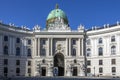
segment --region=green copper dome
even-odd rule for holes
[[[57,5],[56,4],[56,8],[49,13],[46,21],[46,26],[48,26],[48,25],[53,23],[53,25],[57,17],[58,18],[59,18],[63,20],[64,24],[68,24],[68,20],[66,14],[65,15],[64,11],[63,11],[57,7],[59,6]]]
[[[52,19],[58,17],[62,18],[66,20],[67,20],[67,17],[65,13],[60,9],[55,9],[53,10],[49,13],[49,14],[47,18],[47,20]]]

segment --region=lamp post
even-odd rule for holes
[[[41,77],[41,67],[40,62],[38,66],[39,66],[39,74]]]
[[[94,69],[94,78],[95,76],[95,65],[93,69]]]

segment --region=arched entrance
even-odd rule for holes
[[[64,55],[61,53],[57,53],[54,57],[54,67],[58,67],[58,76],[64,76]]]

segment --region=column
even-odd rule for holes
[[[37,54],[37,38],[35,38],[35,42],[34,47],[35,49],[34,50],[35,56],[39,56]]]
[[[71,54],[71,38],[69,38],[69,57]]]
[[[26,37],[24,40],[24,55],[27,56],[26,52],[27,46]]]
[[[40,38],[37,38],[38,42],[37,46],[38,48],[37,49],[37,53],[39,57],[40,55]]]
[[[22,44],[21,47],[21,54],[24,55],[23,52],[24,54],[23,48],[24,50],[24,38],[22,38],[21,43]]]
[[[15,42],[15,37],[13,37],[13,47],[12,45],[13,52],[12,52],[14,56],[15,54],[15,48],[16,50],[15,44],[16,40]]]
[[[3,47],[2,43],[3,45],[2,35],[0,35],[0,47],[1,51],[0,49],[0,55],[4,54],[3,53]]]
[[[69,47],[68,42],[68,38],[66,38],[66,56],[69,56],[68,47],[69,49],[68,45]]]
[[[50,38],[48,38],[47,50],[47,54],[46,52],[47,56],[49,56],[50,50],[49,51],[50,47],[49,46]]]
[[[53,38],[51,38],[51,57],[53,53]]]
[[[80,54],[81,49],[79,48],[81,47],[80,44],[81,46],[80,39],[79,37],[78,40],[78,54],[76,55],[80,56],[81,52]]]
[[[83,55],[84,51],[83,53],[84,49],[83,46],[84,48],[83,41],[83,37],[81,40],[81,47],[80,51],[81,49],[80,53],[82,57]]]

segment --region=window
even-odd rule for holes
[[[87,56],[91,56],[91,49],[89,47],[86,52],[87,54]]]
[[[87,39],[86,42],[87,45],[90,45],[91,44],[90,39]]]
[[[91,68],[87,68],[87,73],[91,73]]]
[[[89,59],[87,62],[87,66],[90,66],[91,65],[91,61]]]
[[[31,45],[31,39],[28,39],[28,45]]]
[[[116,67],[112,67],[112,73],[115,73],[116,71]]]
[[[111,49],[111,55],[117,54],[116,53],[116,46],[112,46]]]
[[[42,44],[45,45],[46,44],[46,40],[42,40]]]
[[[20,74],[20,68],[16,68],[16,76],[19,76]]]
[[[115,42],[115,36],[112,36],[111,38],[111,42]]]
[[[116,64],[116,59],[111,59],[111,64],[114,65]]]
[[[4,65],[8,65],[8,59],[4,59]]]
[[[46,49],[44,47],[41,51],[40,56],[46,56]]]
[[[8,46],[4,46],[4,52],[3,50],[4,54],[4,55],[8,55]]]
[[[27,51],[27,56],[31,56],[31,50],[30,47]]]
[[[20,64],[20,60],[16,60],[16,65],[19,66]]]
[[[98,43],[101,44],[103,43],[102,38],[99,38]]]
[[[103,65],[103,60],[99,60],[99,65]]]
[[[100,56],[104,55],[103,54],[103,48],[101,46],[98,50],[99,57]]]
[[[31,73],[31,68],[28,68],[28,73]]]
[[[28,66],[31,66],[31,61],[28,61]]]
[[[73,45],[77,44],[76,43],[76,40],[74,38],[72,41]]]
[[[16,43],[20,43],[20,38],[16,38]]]
[[[99,73],[103,73],[103,68],[101,66],[99,69]]]
[[[4,73],[8,73],[8,68],[6,67],[4,67]]]
[[[20,56],[20,48],[18,46],[16,49],[16,56]]]
[[[74,48],[73,47],[71,55],[74,56],[76,56],[76,49]]]
[[[4,41],[8,41],[8,36],[4,36]]]
[[[8,68],[6,67],[4,67],[4,76],[6,76],[7,78]]]

